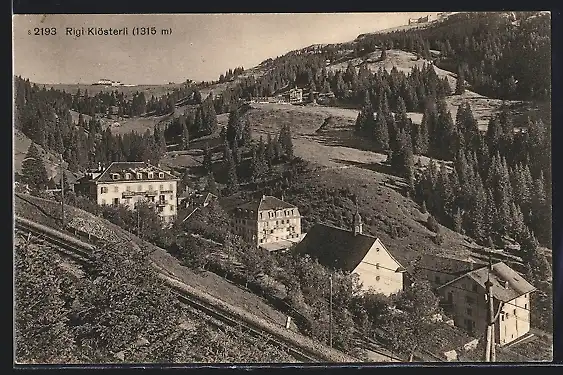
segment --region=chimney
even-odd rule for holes
[[[102,167],[101,162],[98,162],[98,171],[102,171]]]

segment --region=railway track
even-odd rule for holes
[[[303,344],[298,344],[286,335],[265,328],[260,324],[250,319],[238,316],[210,302],[199,296],[186,292],[187,286],[175,277],[169,274],[164,273],[162,268],[155,264],[156,270],[160,278],[164,280],[181,302],[189,307],[211,317],[222,324],[233,327],[242,327],[252,336],[261,338],[285,350],[297,360],[310,363],[319,362],[335,362],[330,354],[321,353],[316,349]],[[54,245],[63,256],[68,257],[82,265],[89,266],[92,262],[92,253],[95,247],[74,237],[24,218],[16,216],[15,221],[16,229],[29,233],[43,241]],[[354,362],[354,358],[341,354],[345,361]]]
[[[261,338],[274,345],[284,350],[297,360],[306,363],[312,363],[319,362],[319,359],[314,355],[283,342],[273,337],[273,335],[266,335],[261,331],[244,322],[234,319],[221,311],[185,294],[174,292],[178,298],[184,304],[197,312],[198,318],[202,312],[203,313],[212,319],[207,319],[208,322],[218,327],[226,326],[243,329],[245,333],[253,337]]]

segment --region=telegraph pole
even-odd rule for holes
[[[329,276],[330,284],[330,290],[329,309],[329,345],[332,349],[332,334],[333,330],[332,321],[332,302],[333,286],[332,271]]]
[[[492,293],[492,283],[490,280],[490,273],[492,269],[492,263],[490,258],[489,261],[489,267],[487,280],[485,284],[486,290],[486,298],[488,306],[487,317],[487,329],[486,333],[485,354],[485,362],[494,362],[496,358],[495,349],[494,320],[495,322],[494,303]]]
[[[64,178],[63,159],[63,155],[61,152],[60,157],[60,161],[61,181],[61,220],[62,226],[64,229],[65,223],[64,200]]]

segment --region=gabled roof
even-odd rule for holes
[[[417,267],[423,270],[440,272],[444,274],[452,275],[457,277],[479,268],[485,267],[488,264],[479,260],[468,259],[464,260],[452,258],[452,257],[430,254],[421,254],[417,259]],[[413,266],[409,264],[407,267],[409,272],[413,272]]]
[[[158,179],[158,173],[163,171],[166,180],[180,180],[170,173],[150,164],[143,162],[112,162],[98,177],[93,180],[96,182],[115,182],[111,177],[111,173],[119,173],[121,176],[120,181],[125,181],[123,173],[132,173],[131,180],[136,180],[136,172],[142,172],[143,176],[142,180],[148,180],[146,173],[151,172],[156,173],[153,179],[157,181],[162,179]]]
[[[438,288],[439,289],[457,282],[462,279],[467,278],[471,279],[484,288],[489,276],[492,283],[491,291],[494,298],[501,301],[506,302],[510,301],[524,294],[532,292],[537,289],[529,283],[519,274],[503,262],[499,262],[493,265],[492,270],[488,267],[484,267],[467,273]]]
[[[263,196],[260,201],[254,201],[243,204],[236,208],[244,209],[257,212],[258,211],[297,208],[296,206],[282,200],[273,196]]]
[[[304,238],[296,247],[296,252],[303,255],[307,254],[324,266],[341,270],[351,272],[359,265],[378,238],[363,234],[354,235],[352,231],[323,224],[315,224],[307,233]]]

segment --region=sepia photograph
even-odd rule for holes
[[[551,91],[551,13],[547,11],[441,12],[150,14],[12,14],[13,107],[12,146],[13,181],[13,365],[109,365],[308,364],[515,363],[553,362]]]

